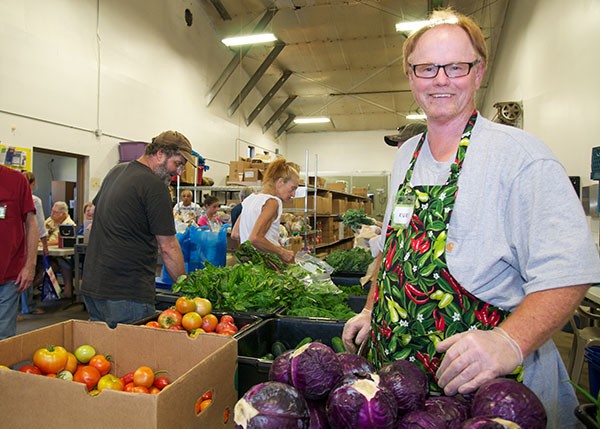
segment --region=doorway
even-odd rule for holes
[[[83,206],[85,202],[86,176],[85,172],[88,162],[88,157],[81,155],[33,147],[33,156],[32,170],[36,178],[36,188],[32,192],[42,200],[44,214],[46,218],[50,215],[52,204],[57,201],[65,201],[69,207],[71,218],[79,225],[83,219]]]

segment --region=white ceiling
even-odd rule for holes
[[[267,95],[286,70],[292,73],[268,102],[272,111],[277,111],[291,97],[296,96],[269,128],[281,133],[394,129],[407,123],[406,114],[416,111],[417,107],[410,93],[407,80],[402,70],[402,47],[405,37],[395,31],[395,24],[403,20],[423,20],[433,6],[449,6],[475,19],[482,28],[490,50],[489,77],[509,0],[200,0],[209,17],[218,39],[252,33],[265,16],[270,17],[262,32],[273,32],[285,45],[261,77],[256,79],[256,88],[262,96]],[[262,46],[253,46],[241,58],[241,65],[249,76],[253,76],[269,55],[273,55],[273,43]],[[329,116],[333,121],[328,124],[303,125],[285,124],[289,116]],[[242,113],[246,122],[257,106],[241,101],[239,109],[230,107],[230,114]],[[266,131],[271,114],[256,113],[255,121]],[[239,48],[230,48],[233,62],[240,58]],[[208,97],[225,97],[214,89]],[[485,80],[479,95],[480,100],[485,96]],[[235,98],[225,103],[235,105]],[[228,77],[225,69],[221,79]],[[222,19],[227,13],[231,19]]]

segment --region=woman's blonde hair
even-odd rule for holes
[[[263,183],[269,186],[273,186],[277,180],[281,178],[285,182],[295,178],[299,178],[299,173],[294,166],[294,164],[285,160],[285,158],[279,157],[275,161],[271,162],[264,175]]]

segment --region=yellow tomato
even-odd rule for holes
[[[194,301],[196,304],[196,311],[199,315],[203,317],[212,312],[212,305],[210,301],[208,299],[199,297],[194,297]]]

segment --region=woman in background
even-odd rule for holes
[[[91,229],[95,208],[94,204],[91,202],[87,202],[83,208],[84,216],[84,220],[77,230],[77,236],[83,236],[86,229],[89,230]]]
[[[217,215],[218,210],[220,206],[220,202],[219,199],[211,195],[207,195],[204,199],[204,203],[205,213],[199,218],[197,223],[199,227],[204,227],[208,226],[212,231],[218,232],[223,224],[223,222]]]
[[[265,173],[261,191],[245,198],[242,204],[243,209],[233,228],[232,237],[239,238],[241,243],[249,240],[259,251],[276,254],[285,262],[290,263],[294,261],[294,252],[283,248],[279,242],[280,219],[282,212],[282,201],[287,201],[294,197],[299,181],[299,173],[292,165],[283,158],[279,158],[270,164]]]

